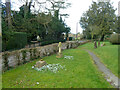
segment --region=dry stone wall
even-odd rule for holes
[[[0,53],[0,60],[1,62],[0,67],[0,71],[4,71],[3,72],[12,68],[14,68],[18,66],[26,63],[36,59],[41,58],[45,56],[49,56],[50,55],[58,52],[58,43],[53,44],[44,46],[43,46],[32,48],[26,48],[19,50],[17,50],[9,52],[4,52]],[[81,41],[83,42],[79,41],[68,41],[64,43],[62,43],[62,45],[61,49],[64,50],[66,49],[75,48],[82,44],[89,42],[90,41]]]

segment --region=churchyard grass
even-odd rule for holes
[[[94,43],[89,43],[79,46],[79,49],[85,49],[89,50],[95,54],[99,57],[102,63],[104,63],[104,65],[110,69],[117,77],[118,75],[118,45],[112,45],[112,44],[108,42],[104,42],[106,45],[102,47],[100,45],[98,48],[94,49]],[[102,41],[101,43],[103,43]],[[120,75],[120,72],[119,73]]]
[[[34,70],[32,67],[38,60],[33,61],[26,64],[20,66],[14,69],[12,69],[3,73],[2,80],[3,78],[3,88],[112,88],[112,87],[104,78],[104,77],[101,72],[100,73],[96,66],[97,65],[94,65],[93,61],[89,54],[85,51],[80,49],[68,49],[70,50],[66,50],[62,51],[63,57],[64,55],[69,56],[73,56],[73,60],[67,59],[63,58],[65,57],[60,58],[56,58],[56,54],[46,57],[43,58],[43,60],[47,62],[49,64],[56,64],[58,63],[62,65],[62,66],[65,65],[66,70],[62,69],[59,72],[55,73],[49,71],[47,72],[42,72]],[[91,46],[91,43],[87,44],[82,46],[78,48],[82,48],[84,46],[86,47],[87,46],[90,44]]]

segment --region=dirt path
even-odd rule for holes
[[[105,77],[106,80],[112,85],[116,88],[118,88],[119,87],[120,89],[120,79],[113,74],[104,64],[100,62],[100,60],[95,54],[88,50],[84,50],[86,51],[90,54],[94,61],[94,62],[97,66],[100,71],[104,73]],[[119,82],[119,83],[118,84],[118,82]]]

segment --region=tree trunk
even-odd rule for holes
[[[68,32],[66,32],[66,39],[68,36]]]
[[[30,11],[31,5],[33,0],[32,0],[29,2],[28,9],[28,13],[30,13]]]
[[[13,29],[12,28],[11,15],[11,7],[10,0],[6,0],[6,4],[5,2],[6,6],[6,12],[8,24],[9,29]]]
[[[103,34],[100,41],[103,41],[104,39],[104,34]]]
[[[2,30],[1,23],[2,25],[1,21],[1,17],[0,19],[0,54],[2,51]],[[0,18],[1,16],[2,6],[0,4]],[[2,59],[1,58],[1,60],[2,60]]]
[[[100,41],[98,41],[98,48],[100,45]]]

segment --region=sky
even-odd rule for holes
[[[63,13],[67,14],[65,13],[69,14],[69,17],[64,19],[66,20],[65,21],[67,25],[71,28],[71,33],[77,34],[76,33],[76,26],[78,28],[78,32],[82,33],[83,30],[80,26],[79,22],[80,18],[84,12],[88,10],[90,5],[91,5],[92,1],[92,0],[67,0],[71,3],[71,7],[68,8],[64,10],[61,10],[60,13]],[[12,7],[13,10],[19,10],[19,7],[24,3],[17,2],[20,0],[11,0],[12,4],[13,4]],[[120,0],[113,0],[109,1],[112,2],[115,9],[116,7],[118,9],[118,3]],[[116,15],[118,15],[118,10],[116,11]],[[97,1],[97,0],[93,0],[94,1],[98,2]],[[3,2],[6,0],[2,0]]]

